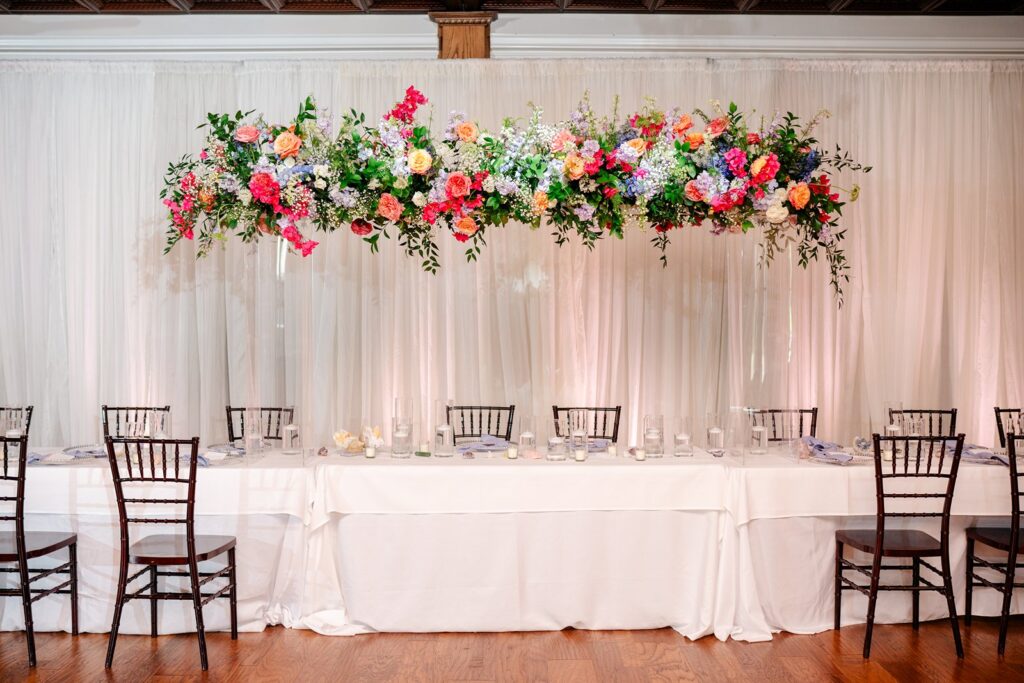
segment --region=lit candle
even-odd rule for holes
[[[609,443],[607,450],[609,456],[614,457],[617,455],[617,448],[615,443]]]
[[[419,451],[425,453],[429,453],[429,444],[426,442],[422,442],[419,447]]]
[[[638,461],[642,461],[646,460],[646,452],[644,448],[635,448],[635,459]]]
[[[717,427],[713,427],[708,430],[708,447],[712,449],[722,449],[724,445],[723,433],[721,429]]]
[[[516,445],[510,445],[507,450],[507,458],[513,460],[518,458],[518,450]]]
[[[365,457],[369,459],[375,458],[376,453],[375,452],[375,447],[371,446],[367,446],[365,449]]]
[[[585,461],[586,457],[586,449],[578,448],[574,450],[574,459],[579,462]]]

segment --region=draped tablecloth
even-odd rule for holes
[[[724,538],[724,546],[736,546],[735,587],[742,597],[731,626],[730,635],[768,637],[771,632],[815,633],[833,628],[835,531],[840,528],[875,528],[875,469],[872,458],[857,458],[848,466],[835,466],[771,453],[734,460],[730,474],[729,533]],[[964,609],[965,558],[966,544],[964,529],[978,521],[991,521],[1010,512],[1008,469],[1004,466],[976,464],[962,459],[954,495],[950,536],[951,569],[959,613]],[[911,621],[910,593],[888,593],[881,594],[875,615],[879,624]],[[865,622],[868,599],[855,591],[843,592],[843,624]],[[999,593],[986,589],[975,589],[973,614],[990,616],[999,614]],[[923,593],[921,600],[921,619],[938,619],[947,616],[946,602],[939,594]],[[918,528],[939,538],[939,518],[887,519],[888,528]],[[935,492],[936,480],[914,482],[903,491]],[[909,583],[909,573],[886,572],[882,581]],[[847,557],[868,563],[869,556],[846,548]],[[929,511],[941,509],[941,502],[927,507]],[[1022,606],[1016,597],[1013,609],[1018,612]],[[898,501],[890,501],[893,511]]]
[[[483,630],[492,631],[558,629],[570,626],[593,629],[674,627],[694,639],[714,631],[717,588],[721,567],[720,546],[727,470],[720,461],[702,452],[693,457],[652,459],[642,462],[593,454],[586,462],[489,458],[340,460],[324,464],[317,476],[314,516],[333,551],[336,586],[322,586],[324,598],[340,595],[342,601],[326,601],[306,622],[322,632],[349,632],[350,628],[398,631]]]
[[[232,458],[197,471],[196,504],[196,532],[202,534],[229,534],[237,537],[239,628],[246,631],[261,630],[268,624],[300,625],[302,593],[305,581],[306,532],[311,510],[310,505],[313,469],[305,466],[302,456],[273,454],[244,460]],[[109,632],[116,592],[120,547],[116,502],[109,464],[104,457],[66,464],[29,466],[26,472],[26,529],[32,531],[70,531],[78,534],[80,628],[86,632]],[[33,614],[36,630],[70,630],[70,602],[66,596],[56,596],[35,602]],[[166,601],[159,604],[160,633],[194,632],[194,612],[187,601]],[[149,633],[148,601],[135,600],[124,609],[122,633]],[[0,630],[23,628],[23,614],[18,598],[0,599]],[[204,610],[208,630],[228,629],[228,601],[216,600]],[[183,532],[183,526],[135,525],[133,538],[160,532]],[[170,506],[136,506],[139,514],[169,514]],[[171,485],[149,485],[148,495],[171,492]],[[34,567],[54,560],[42,558],[32,561]],[[186,587],[183,582],[167,584],[175,589]],[[175,516],[184,514],[184,505],[174,509]],[[57,449],[31,449],[44,454]]]
[[[872,528],[875,508],[874,470],[869,458],[844,466],[823,465],[777,453],[716,458],[698,450],[694,457],[636,460],[593,455],[585,462],[490,458],[362,458],[268,455],[199,469],[197,488],[197,531],[238,536],[239,622],[246,631],[278,623],[333,635],[374,631],[446,631],[673,627],[691,639],[712,633],[721,639],[767,640],[774,631],[817,632],[831,628],[834,531],[842,526]],[[28,528],[40,530],[75,530],[79,536],[82,629],[108,631],[113,607],[119,547],[115,500],[108,466],[103,459],[72,464],[30,467],[27,477]],[[953,505],[952,560],[959,607],[963,608],[964,528],[979,519],[1007,514],[1010,508],[1007,468],[963,463]],[[38,630],[68,630],[68,600],[59,597],[35,603]],[[183,602],[160,604],[161,633],[194,630],[191,608]],[[879,600],[879,622],[910,621],[909,595],[888,593]],[[148,633],[148,605],[138,600],[125,609],[125,633]],[[20,602],[0,600],[0,629],[22,628]],[[844,595],[844,623],[862,622],[867,609],[862,595]],[[976,590],[975,614],[992,615],[999,611],[993,591]],[[922,618],[943,618],[946,604],[938,596],[922,598]],[[206,609],[209,629],[227,629],[226,602]],[[938,534],[937,521],[906,520],[907,524]]]

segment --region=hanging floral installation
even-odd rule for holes
[[[828,175],[843,170],[870,172],[838,147],[831,154],[818,149],[812,131],[828,113],[822,111],[804,126],[790,113],[752,128],[734,103],[725,109],[713,102],[713,114],[659,110],[652,104],[623,120],[596,117],[585,99],[566,121],[546,125],[538,107],[525,124],[508,119],[498,133],[487,133],[462,113],[452,112],[439,138],[415,117],[427,99],[412,86],[401,100],[374,125],[354,110],[342,117],[336,131],[333,119],[308,97],[290,125],[269,124],[252,113],[208,114],[206,143],[198,158],[187,155],[169,167],[161,196],[169,212],[168,251],[182,239],[196,240],[200,256],[233,234],[250,243],[263,235],[280,236],[305,257],[317,247],[313,232],[349,229],[377,251],[381,237],[394,239],[430,273],[439,269],[437,238],[447,233],[465,245],[468,260],[479,258],[487,230],[513,221],[533,227],[550,226],[559,245],[575,234],[589,248],[608,235],[622,238],[625,229],[649,229],[663,262],[672,231],[707,226],[715,234],[744,232],[763,227],[763,256],[769,264],[778,251],[795,245],[802,267],[823,256],[830,266],[832,286],[840,300],[848,275],[839,222],[844,204]],[[857,185],[848,192],[850,201],[857,200]]]

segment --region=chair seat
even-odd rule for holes
[[[27,558],[34,558],[47,555],[77,542],[77,535],[63,532],[26,532],[25,537]],[[15,536],[14,532],[1,532],[0,537],[0,562],[13,562],[17,560],[17,549]]]
[[[913,530],[886,530],[884,533],[882,555],[892,557],[912,557],[939,556],[941,552],[941,545],[939,540],[924,532]],[[876,532],[873,528],[861,530],[836,530],[836,540],[866,553],[875,554]]]
[[[129,563],[134,564],[167,565],[179,565],[188,563],[187,543],[185,534],[155,534],[139,540],[129,547]],[[215,535],[195,535],[196,561],[204,561],[217,556],[235,547],[236,537]]]
[[[965,531],[968,537],[993,548],[1009,553],[1011,531],[1009,527],[970,527]],[[1018,550],[1024,550],[1024,534],[1023,532],[1018,540]]]

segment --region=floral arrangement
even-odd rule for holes
[[[161,196],[169,212],[167,251],[182,239],[197,240],[200,256],[234,233],[247,243],[265,235],[279,236],[305,257],[318,246],[310,234],[348,228],[377,251],[381,236],[394,239],[430,273],[439,269],[437,237],[446,233],[466,245],[467,259],[479,257],[487,229],[514,221],[536,228],[549,224],[559,245],[575,234],[589,247],[608,235],[621,238],[626,229],[653,228],[651,241],[664,260],[672,231],[707,225],[714,234],[743,233],[762,226],[765,262],[781,250],[795,244],[802,267],[823,255],[830,267],[832,285],[839,299],[848,276],[839,221],[844,205],[828,174],[844,170],[870,172],[839,148],[829,154],[817,148],[811,131],[829,114],[822,111],[803,127],[791,113],[751,127],[734,103],[725,109],[713,102],[713,115],[659,110],[651,103],[625,119],[596,117],[586,98],[564,123],[545,124],[539,107],[524,124],[507,119],[498,133],[487,133],[463,113],[452,112],[440,137],[415,117],[427,98],[412,86],[401,100],[374,125],[354,110],[340,118],[336,131],[333,118],[308,97],[289,125],[269,124],[252,113],[208,114],[206,144],[197,159],[187,155],[169,167]],[[856,200],[860,188],[852,186],[849,199]]]

